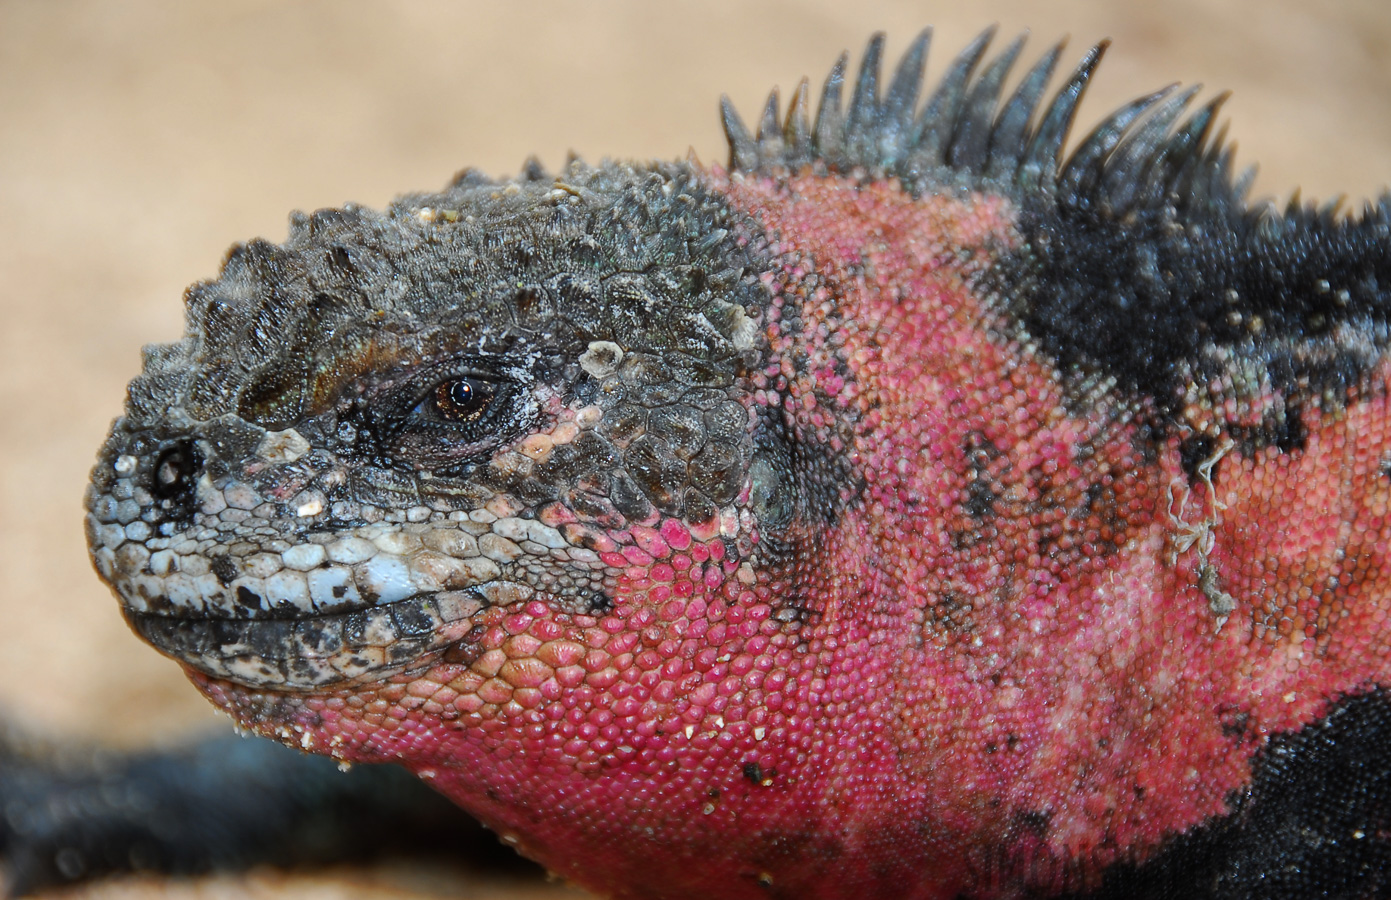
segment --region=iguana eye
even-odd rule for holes
[[[412,407],[403,424],[407,427],[443,428],[456,435],[461,430],[470,432],[497,419],[506,417],[508,401],[515,393],[516,382],[505,376],[470,367],[466,372],[452,371],[442,378],[436,374],[413,392]]]
[[[497,392],[495,383],[475,377],[454,377],[435,385],[427,402],[433,403],[433,411],[441,418],[452,423],[469,424],[481,419],[492,403]]]
[[[386,465],[415,471],[431,470],[443,475],[477,460],[531,428],[537,418],[537,409],[529,388],[533,379],[526,369],[491,359],[474,357],[454,360],[431,367],[373,399],[362,412],[368,431],[376,436],[379,458]]]

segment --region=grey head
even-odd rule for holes
[[[353,206],[294,216],[285,244],[254,241],[232,249],[218,278],[188,289],[186,336],[178,343],[150,346],[93,472],[86,525],[95,566],[119,596],[131,625],[156,647],[209,676],[280,689],[307,689],[389,672],[442,650],[468,633],[474,615],[491,606],[537,601],[578,614],[606,609],[616,570],[601,557],[608,532],[673,517],[713,533],[739,531],[734,509],[754,450],[748,413],[738,376],[753,359],[764,294],[744,226],[687,165],[643,167],[573,163],[554,179],[532,165],[516,180],[495,182],[466,171],[441,193],[404,196],[382,213]]]

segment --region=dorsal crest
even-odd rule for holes
[[[1251,175],[1231,178],[1231,153],[1212,127],[1227,94],[1219,95],[1184,117],[1198,89],[1171,85],[1133,101],[1108,116],[1066,157],[1064,148],[1081,99],[1109,42],[1093,45],[1057,91],[1045,101],[1045,90],[1062,54],[1063,42],[1054,45],[1026,72],[1010,95],[1003,88],[1026,40],[1022,34],[989,61],[985,55],[997,29],[985,30],[952,61],[931,95],[920,104],[931,30],[925,30],[913,41],[885,86],[880,70],[884,37],[877,33],[870,41],[846,106],[842,98],[846,86],[847,56],[843,53],[827,77],[814,121],[809,114],[807,81],[800,83],[783,115],[776,89],[768,98],[755,133],[750,133],[726,97],[721,103],[732,171],[758,172],[814,166],[835,172],[897,177],[913,192],[944,186],[1047,193],[1063,201],[1103,203],[1117,211],[1170,195],[1242,208]]]

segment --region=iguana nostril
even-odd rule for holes
[[[156,460],[150,491],[157,498],[163,500],[172,499],[191,492],[195,482],[195,477],[202,465],[201,457],[192,441],[180,441],[162,450]]]

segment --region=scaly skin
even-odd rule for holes
[[[1318,729],[1348,723],[1363,738],[1390,724],[1391,365],[1386,352],[1391,253],[1385,204],[1346,224],[1298,210],[1261,223],[1231,186],[1224,152],[1205,138],[1214,104],[1172,129],[1186,95],[1149,98],[1060,165],[1057,152],[1098,50],[1029,130],[1042,82],[1031,80],[995,115],[997,87],[1017,44],[958,107],[950,87],[914,121],[921,42],[880,101],[876,42],[848,113],[840,114],[838,67],[814,130],[800,91],[783,130],[769,112],[756,143],[728,112],[733,167],[572,165],[562,175],[496,183],[468,174],[442,194],[406,196],[384,214],[350,208],[297,219],[285,246],[254,243],[233,252],[220,280],[191,288],[186,340],[152,351],[96,467],[88,504],[93,557],[140,634],[184,663],[197,686],[250,730],[351,762],[398,760],[547,867],[612,897],[1014,897],[1116,889],[1124,876],[1177,896],[1190,885],[1165,867],[1200,845],[1227,854],[1243,817],[1363,801],[1319,837],[1330,853],[1289,876],[1290,847],[1225,856],[1194,884],[1234,896],[1254,878],[1286,896],[1344,877],[1347,897],[1379,892],[1391,818],[1384,751],[1355,776],[1326,767],[1293,784],[1278,759],[1317,762]]]

